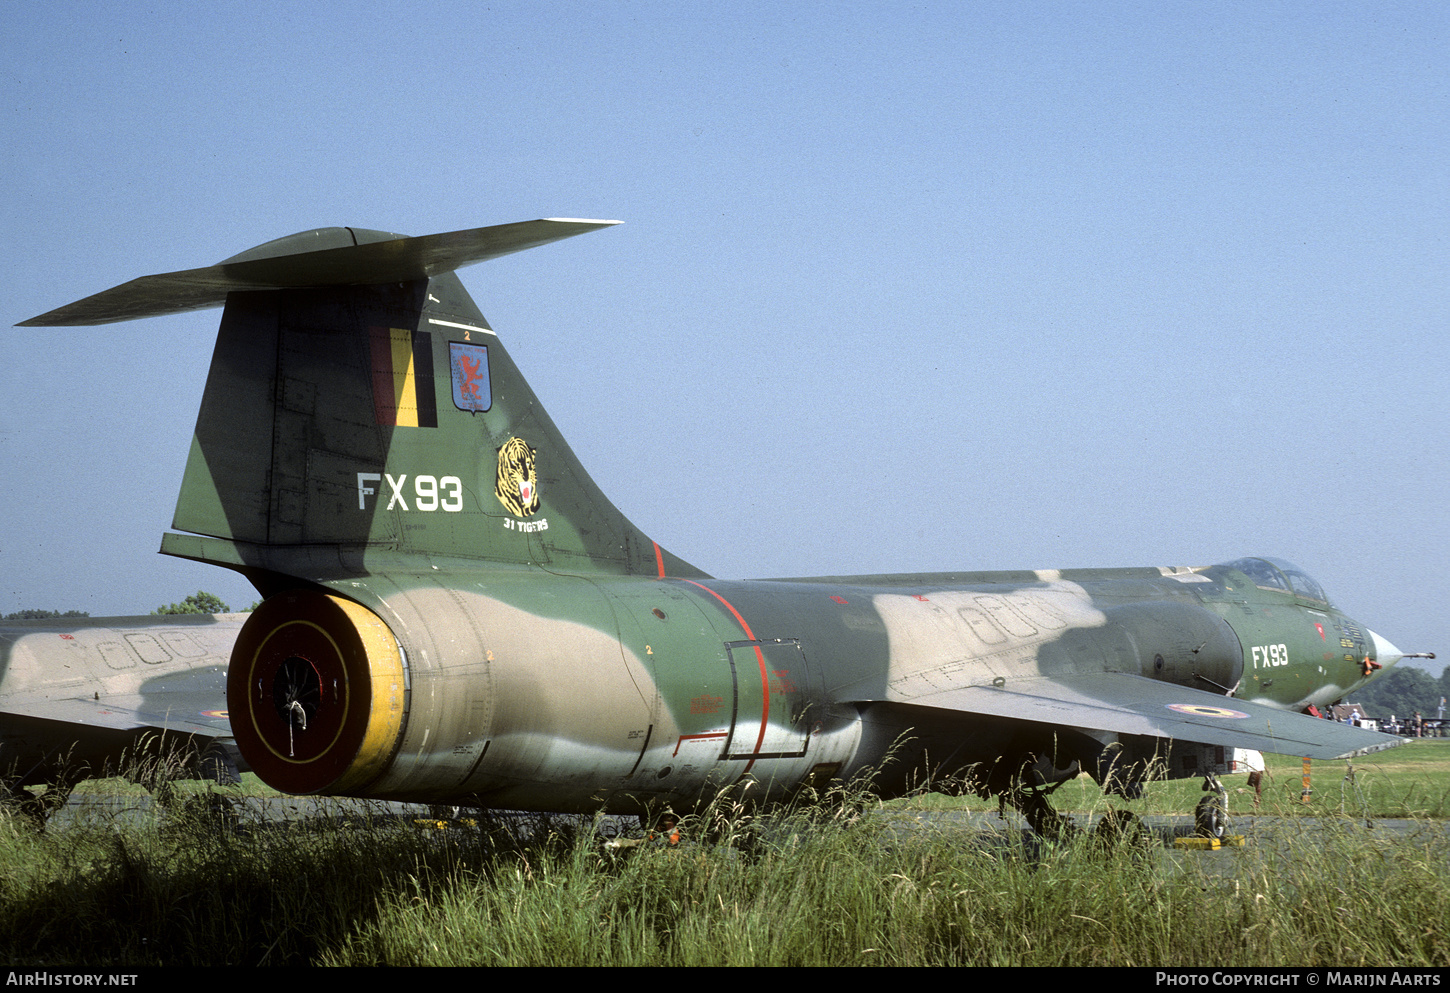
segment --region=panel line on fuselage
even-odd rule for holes
[[[754,648],[760,675],[762,691],[762,708],[759,731],[755,745],[740,778],[741,780],[750,772],[760,755],[770,714],[770,698],[769,683],[764,655],[757,643]],[[728,609],[740,625],[749,641],[759,642],[752,630],[737,609],[718,593],[698,582],[688,579],[683,580],[709,593]],[[736,696],[738,703],[739,693],[737,688]]]

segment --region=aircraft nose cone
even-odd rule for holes
[[[1375,650],[1375,659],[1382,668],[1392,666],[1404,657],[1404,653],[1387,640],[1370,629],[1369,634],[1372,638]]]

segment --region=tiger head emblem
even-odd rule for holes
[[[498,499],[509,512],[519,517],[528,517],[539,509],[539,499],[534,449],[521,439],[513,436],[499,449],[495,492]]]

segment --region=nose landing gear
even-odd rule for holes
[[[1227,789],[1223,786],[1214,773],[1210,772],[1205,775],[1203,790],[1209,794],[1201,799],[1195,807],[1195,828],[1198,836],[1215,840],[1222,841],[1229,829],[1229,820],[1227,814]]]

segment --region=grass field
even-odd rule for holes
[[[1290,818],[1284,840],[1213,853],[1174,854],[1153,838],[1106,848],[1087,835],[1062,845],[1039,842],[1012,830],[980,835],[914,815],[850,797],[745,821],[726,800],[714,804],[677,849],[647,844],[622,852],[603,847],[589,818],[546,819],[521,832],[513,819],[483,818],[473,827],[423,828],[398,815],[336,816],[219,830],[195,793],[150,816],[97,817],[38,834],[13,821],[0,821],[0,959],[13,965],[96,966],[181,964],[700,965],[1386,965],[1443,967],[1450,963],[1450,847],[1443,824],[1410,836],[1365,830],[1353,789],[1341,791],[1345,763],[1316,763],[1310,821],[1300,821],[1299,761],[1272,761],[1262,810]],[[1356,784],[1377,816],[1443,816],[1450,782],[1450,743],[1422,742],[1356,764]],[[1201,793],[1193,784],[1155,784],[1133,810],[1190,812]],[[1073,782],[1055,795],[1060,807],[1088,815],[1106,809],[1101,797]],[[1253,797],[1233,791],[1234,812],[1249,813]],[[916,807],[962,801],[922,798]]]

